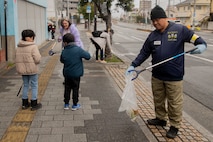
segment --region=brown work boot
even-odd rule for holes
[[[165,126],[166,126],[167,122],[165,120],[161,120],[158,118],[154,118],[156,119],[151,119],[147,120],[148,124],[151,125]]]
[[[171,126],[169,130],[166,134],[166,137],[174,139],[177,135],[178,131],[178,128],[176,128],[173,126]]]

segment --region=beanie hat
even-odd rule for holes
[[[152,10],[150,15],[151,19],[151,20],[159,18],[167,18],[165,11],[159,6],[157,4]]]

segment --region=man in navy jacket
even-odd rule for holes
[[[184,56],[181,56],[172,60],[162,64],[154,67],[152,71],[152,89],[154,101],[156,118],[147,120],[149,125],[155,125],[166,126],[167,120],[168,118],[170,123],[170,128],[166,135],[169,138],[175,138],[181,125],[182,118],[183,98],[183,87],[184,65]],[[186,27],[182,25],[173,23],[167,21],[167,17],[164,10],[161,7],[157,6],[152,9],[151,14],[151,18],[153,25],[156,29],[150,33],[143,46],[135,60],[130,65],[126,72],[127,75],[136,67],[141,65],[151,54],[152,56],[152,63],[153,65],[168,58],[172,57],[183,52],[184,52],[184,43],[187,42],[194,44],[197,49],[191,52],[191,54],[199,54],[203,52],[207,47],[206,42],[200,37]],[[166,105],[165,103],[169,103]],[[168,106],[168,108],[165,107]]]

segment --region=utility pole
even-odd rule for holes
[[[8,44],[7,35],[7,0],[4,0],[4,13],[5,27],[5,51],[6,57],[6,61],[8,61],[8,46],[7,42]]]
[[[211,0],[210,3],[210,21],[213,21],[213,0]]]
[[[193,8],[194,6],[193,10],[194,8],[193,17],[193,21],[192,30],[196,29],[195,28],[195,22],[196,10],[196,0],[194,0],[194,4]]]
[[[88,31],[90,31],[90,17],[91,9],[91,5],[90,5],[92,0],[88,0],[88,3],[86,13],[88,13],[89,17],[88,22]]]
[[[170,18],[170,0],[168,0],[168,18]]]
[[[56,28],[56,32],[58,28],[58,16],[57,11],[58,11],[57,7],[58,1],[56,0],[54,0],[55,12],[56,23],[55,21]]]
[[[94,31],[97,31],[97,10],[95,2],[94,5]]]
[[[68,19],[70,19],[69,12],[69,0],[67,0],[67,13]]]

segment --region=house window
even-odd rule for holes
[[[202,7],[199,5],[197,5],[196,8],[197,10],[201,10]]]

